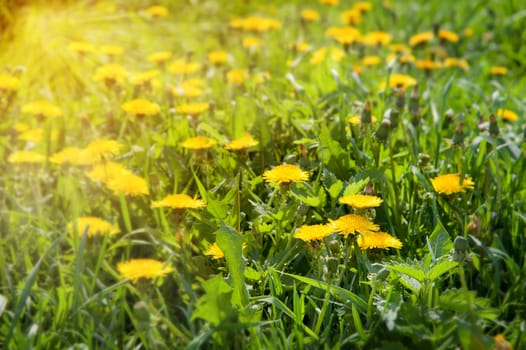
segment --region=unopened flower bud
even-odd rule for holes
[[[464,253],[465,252],[468,250],[469,246],[467,239],[461,236],[457,236],[454,241],[454,247],[455,251]]]
[[[442,129],[446,129],[454,122],[455,118],[455,114],[453,110],[452,109],[448,109],[445,114],[445,117],[442,125]]]
[[[457,126],[455,130],[455,135],[454,133],[453,141],[454,145],[459,146],[463,146],[464,144],[464,137],[463,128],[464,122],[461,121]]]
[[[361,118],[361,124],[369,124],[372,122],[371,109],[370,102],[368,101],[366,101],[364,107],[362,111]]]
[[[333,274],[337,273],[339,264],[338,259],[334,257],[330,257],[328,258],[327,259],[327,268],[330,273]]]
[[[375,137],[381,142],[385,142],[387,139],[389,135],[389,131],[391,123],[388,119],[383,119],[380,125],[375,133]]]
[[[494,114],[491,114],[490,117],[490,124],[489,129],[490,135],[492,135],[494,137],[498,136],[499,132],[499,129],[496,118]]]

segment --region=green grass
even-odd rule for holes
[[[524,29],[526,6],[519,1],[469,1],[392,2],[390,7],[377,0],[357,27],[363,34],[375,30],[387,30],[397,43],[407,43],[410,36],[439,26],[461,35],[458,43],[444,43],[437,40],[411,52],[420,60],[440,50],[469,62],[469,70],[443,68],[426,72],[411,65],[385,64],[389,48],[352,45],[340,63],[327,58],[319,64],[308,63],[315,51],[323,47],[345,49],[323,34],[329,26],[341,26],[340,14],[352,5],[326,6],[314,1],[267,2],[261,1],[159,1],[170,11],[166,18],[151,19],[144,16],[145,2],[36,1],[23,5],[11,1],[1,5],[0,71],[20,77],[17,93],[0,92],[0,248],[0,347],[7,349],[132,349],[214,348],[287,349],[291,348],[326,349],[495,349],[495,335],[502,334],[514,349],[525,349],[526,305],[526,236],[525,137],[526,95]],[[120,154],[112,159],[147,181],[149,196],[117,195],[85,174],[91,166],[9,163],[7,158],[17,150],[32,149],[48,157],[70,145],[83,148],[96,139],[113,139],[123,145]],[[360,250],[356,236],[331,235],[320,241],[308,244],[292,236],[303,225],[327,223],[353,211],[337,199],[372,188],[384,203],[364,214],[404,244],[400,250]],[[71,41],[121,45],[125,54],[112,59],[134,73],[157,67],[145,58],[155,51],[172,51],[173,59],[186,58],[204,65],[197,72],[181,77],[161,67],[154,88],[135,87],[127,81],[116,88],[92,79],[97,68],[111,60],[97,51],[81,55],[67,48]],[[153,258],[164,262],[175,270],[163,278],[128,281],[119,276],[117,264],[132,258]],[[99,217],[118,226],[120,234],[108,236],[71,235],[67,224],[87,215]],[[284,186],[264,182],[263,172],[283,163],[295,164],[310,174],[310,181]],[[435,192],[429,179],[448,172],[470,176],[475,184],[472,190],[447,196]],[[151,208],[151,202],[176,192],[203,198],[207,208],[177,212]],[[263,33],[248,33],[228,28],[231,18],[258,15],[280,20],[282,28]],[[161,106],[160,114],[140,119],[124,114],[120,105],[140,96]],[[64,111],[62,117],[41,120],[21,111],[25,104],[40,99],[51,101]],[[379,85],[394,73],[405,73],[418,80],[418,91],[410,87],[401,96],[391,88],[381,91]],[[188,78],[204,79],[203,97],[185,99],[166,92]],[[249,152],[229,152],[221,146],[248,131],[260,143]],[[187,138],[198,135],[212,137],[219,145],[205,151],[193,152],[180,146]],[[210,103],[211,108],[197,118],[178,115],[177,106],[193,100]],[[377,122],[351,126],[349,116],[362,114],[367,101]],[[15,123],[42,129],[42,138],[29,141],[21,139]],[[231,59],[222,67],[206,62],[209,50],[227,50]],[[251,77],[239,86],[226,81],[226,71],[245,68]],[[517,112],[518,120],[510,123],[497,116],[498,134],[490,120],[500,107]],[[364,55],[379,55],[383,63],[352,74]],[[301,23],[300,12],[309,6],[322,15],[318,23]],[[260,36],[263,45],[251,52],[241,46],[245,36]],[[215,260],[203,253],[216,241],[226,258]],[[297,52],[288,45],[301,38],[312,47],[306,53]],[[507,66],[507,76],[490,75],[491,66]],[[378,132],[383,119],[392,121],[386,138]],[[259,84],[254,77],[267,71],[270,78]],[[462,33],[467,27],[474,31],[470,38]]]

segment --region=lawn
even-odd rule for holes
[[[376,0],[365,2],[338,0],[279,1],[243,0],[105,1],[5,0],[0,5],[0,322],[0,349],[25,349],[526,349],[526,126],[526,5],[517,0],[429,1]]]

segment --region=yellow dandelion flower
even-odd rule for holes
[[[163,6],[159,5],[154,5],[156,6],[151,6],[146,9],[145,11],[147,15],[148,16],[154,18],[159,18],[168,16],[169,12],[167,8]]]
[[[326,5],[335,6],[339,4],[339,0],[318,0],[319,3],[322,4]]]
[[[49,118],[61,116],[62,115],[62,111],[58,106],[54,105],[47,101],[43,100],[38,100],[24,105],[21,109],[23,113],[31,114],[37,116]]]
[[[99,48],[99,50],[100,52],[108,56],[119,56],[123,54],[124,52],[124,48],[120,46],[116,45],[104,45]]]
[[[401,54],[404,53],[410,53],[410,48],[403,44],[399,44],[393,44],[389,46],[390,51]]]
[[[16,151],[9,155],[8,159],[6,160],[10,163],[16,164],[27,163],[34,163],[32,164],[40,163],[44,162],[45,158],[45,156],[41,154],[34,151],[26,150],[22,150],[20,151]]]
[[[228,82],[232,84],[238,85],[243,84],[246,79],[248,74],[247,74],[246,70],[240,69],[233,69],[228,71],[226,77]]]
[[[83,149],[76,147],[67,147],[62,150],[52,155],[49,159],[51,163],[58,164],[64,164],[68,163],[78,165],[87,165],[88,163],[84,163],[82,155]]]
[[[417,84],[417,81],[413,78],[407,75],[401,74],[392,74],[389,78],[389,86],[392,88],[398,88],[405,89],[408,87],[413,86]],[[387,80],[382,83],[382,84],[380,88],[384,90],[387,84]]]
[[[352,44],[361,40],[361,34],[356,28],[348,26],[342,27],[331,27],[326,30],[325,35],[335,40],[341,44],[348,44],[346,45]]]
[[[87,216],[82,216],[84,217],[79,217],[74,221],[68,224],[67,227],[68,231],[72,234],[76,234],[81,237],[87,229],[87,234],[88,238],[91,238],[97,235],[113,235],[119,233],[119,228],[115,226],[109,222],[97,217]]]
[[[311,57],[309,61],[310,64],[316,65],[324,61],[325,58],[327,53],[327,48],[325,47],[323,47],[313,52]]]
[[[84,54],[95,51],[95,49],[94,45],[86,41],[74,41],[69,44],[68,47],[69,50],[82,54]]]
[[[508,70],[506,67],[500,66],[492,66],[490,69],[490,73],[493,75],[506,75],[508,71]]]
[[[243,137],[233,140],[224,146],[225,150],[237,151],[244,150],[255,146],[259,144],[260,143],[249,134],[245,133]]]
[[[35,128],[37,129],[32,129],[26,130],[22,132],[18,135],[18,138],[27,142],[31,142],[38,143],[42,138],[44,134],[44,129],[40,128]]]
[[[473,189],[475,184],[469,176],[463,179],[461,184],[460,174],[443,174],[445,175],[440,175],[430,180],[434,189],[437,193],[444,194],[448,195],[456,193],[463,192],[467,189]]]
[[[407,53],[398,54],[392,53],[386,57],[386,62],[389,64],[392,60],[397,59],[402,64],[415,63],[416,59],[415,59],[414,55]]]
[[[349,25],[359,25],[362,21],[362,19],[361,12],[355,9],[351,9],[346,11],[345,11],[341,14],[341,18],[343,23]]]
[[[107,188],[117,195],[122,194],[130,196],[148,195],[149,191],[147,183],[145,179],[141,177],[135,175],[131,173],[127,173],[115,178],[111,178],[106,181],[105,184]]]
[[[362,216],[353,214],[350,214],[340,217],[336,220],[329,220],[332,231],[342,234],[346,237],[350,234],[354,234],[358,233],[363,234],[380,230],[379,229],[379,226],[370,221],[366,218]]]
[[[466,59],[460,59],[452,57],[449,57],[444,60],[443,65],[444,67],[449,68],[460,68],[464,70],[468,70],[469,69],[469,65]]]
[[[399,239],[385,232],[367,232],[369,233],[360,234],[357,239],[357,243],[361,250],[365,250],[374,248],[383,249],[393,248],[398,249],[402,248],[403,244]]]
[[[108,161],[109,162],[100,163],[93,166],[90,171],[86,172],[87,177],[96,182],[102,182],[104,183],[109,181],[112,179],[118,179],[124,176],[133,175],[131,171],[119,163]]]
[[[517,121],[519,117],[518,117],[517,113],[507,109],[498,109],[496,114],[500,117],[506,121],[513,122]]]
[[[189,74],[197,72],[201,68],[201,64],[196,62],[187,62],[187,61],[183,59],[179,59],[174,61],[168,66],[168,70],[173,73],[176,74]]]
[[[295,165],[289,164],[285,164],[274,167],[273,169],[265,171],[263,174],[263,177],[266,182],[281,184],[283,183],[300,182],[308,181],[310,177],[308,173],[304,171],[300,168]]]
[[[163,262],[152,259],[132,259],[125,262],[121,262],[117,265],[117,269],[122,278],[131,280],[133,283],[137,282],[140,278],[153,279],[163,277],[169,273],[174,271],[173,267],[170,266]]]
[[[364,12],[370,11],[372,8],[372,4],[369,2],[365,2],[365,1],[363,2],[358,2],[353,5],[353,9],[363,13]]]
[[[193,198],[185,194],[171,194],[158,201],[151,201],[151,208],[161,208],[184,209],[199,209],[205,207],[206,203],[202,200]]]
[[[176,108],[177,113],[187,115],[193,116],[193,117],[197,116],[206,111],[209,109],[209,103],[205,102],[201,103],[195,103],[185,104],[181,105]]]
[[[441,29],[440,29],[438,33],[438,36],[441,40],[456,43],[454,42],[458,42],[459,38],[459,36],[455,33],[447,30]]]
[[[468,27],[464,29],[463,33],[465,37],[469,37],[473,36],[473,29]]]
[[[186,140],[182,143],[182,147],[193,150],[200,150],[209,148],[217,144],[217,141],[213,139],[207,137],[201,136],[196,136],[198,137],[193,137]]]
[[[348,122],[352,125],[360,125],[361,123],[361,117],[359,116],[354,115],[354,116],[349,117]],[[373,115],[370,122],[375,123],[378,121],[377,117]]]
[[[423,32],[414,35],[410,37],[409,42],[410,46],[415,46],[422,45],[429,42],[433,40],[434,36],[433,32]]]
[[[13,126],[14,130],[19,133],[21,133],[30,129],[29,125],[26,123],[20,122],[16,122]]]
[[[147,116],[152,116],[157,114],[161,111],[159,105],[155,103],[145,99],[134,99],[123,104],[122,109],[127,113],[136,116],[140,117]]]
[[[227,52],[223,50],[217,50],[209,52],[208,57],[208,61],[213,64],[216,65],[221,65],[227,62],[228,58],[228,52]]]
[[[0,73],[0,92],[3,91],[17,91],[19,87],[19,79],[16,77],[9,74],[4,73]]]
[[[132,78],[131,79],[131,83],[134,85],[145,85],[154,83],[156,80],[154,79],[160,75],[160,71],[156,69],[152,69],[154,70],[149,70],[141,72],[134,74]]]
[[[249,48],[249,49],[258,47],[261,43],[261,39],[260,39],[256,37],[244,37],[242,41],[242,46],[245,48]]]
[[[290,47],[297,51],[298,52],[305,52],[309,50],[310,49],[310,45],[307,42],[303,41],[299,41],[295,43],[292,43]]]
[[[211,256],[213,260],[214,259],[218,260],[219,259],[224,258],[224,254],[222,250],[219,247],[215,241],[213,244],[208,247],[204,254],[208,256]]]
[[[377,65],[381,63],[381,58],[378,56],[365,56],[362,60],[362,64],[365,66],[372,67]]]
[[[312,9],[303,9],[300,15],[303,20],[309,22],[314,22],[319,21],[320,17],[320,14],[316,11]]]
[[[388,45],[392,40],[392,35],[386,32],[380,31],[373,31],[364,36],[362,42],[367,45],[372,46]]]
[[[172,57],[172,53],[168,51],[159,51],[161,52],[156,52],[151,54],[147,56],[147,60],[154,63],[161,64],[166,62]]]
[[[417,60],[415,63],[416,67],[423,70],[429,71],[443,67],[442,66],[440,62],[439,62],[427,59],[423,60]]]
[[[87,147],[82,151],[84,159],[90,159],[94,163],[109,159],[120,154],[123,145],[114,140],[103,139],[99,139],[93,141],[89,143]]]
[[[293,237],[300,239],[306,242],[316,240],[321,240],[326,237],[330,235],[333,231],[331,225],[321,224],[316,225],[303,225],[294,233]]]
[[[127,77],[128,77],[129,73],[122,65],[116,64],[107,64],[98,68],[97,68],[96,72],[93,78],[94,81],[103,81],[109,84],[114,83],[122,84]]]
[[[204,92],[203,91],[200,87],[190,81],[183,81],[180,85],[176,87],[172,87],[171,91],[173,95],[178,96],[186,97],[187,98],[196,98],[202,96]]]
[[[377,207],[384,201],[379,197],[370,195],[354,194],[355,195],[344,196],[339,199],[339,203],[348,205],[358,209]]]

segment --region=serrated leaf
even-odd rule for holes
[[[448,272],[458,266],[458,263],[455,261],[446,260],[442,260],[436,264],[427,272],[426,277],[428,279],[432,281],[436,280],[439,277],[443,274]]]
[[[244,276],[244,265],[242,259],[242,246],[243,242],[242,237],[237,231],[221,222],[221,228],[216,232],[216,241],[219,247],[224,253],[226,262],[230,273],[234,290],[234,294],[232,296],[232,304],[245,307],[248,303],[248,293],[245,285]]]
[[[449,234],[443,226],[439,220],[432,233],[429,237],[427,241],[428,250],[431,255],[433,261],[449,253],[453,247],[453,243],[450,238]]]
[[[414,279],[419,282],[423,282],[425,278],[425,274],[423,270],[415,268],[405,264],[398,264],[394,265],[386,265],[385,267],[392,271],[405,275],[406,275]]]
[[[195,310],[192,315],[192,320],[200,318],[215,326],[217,326],[233,312],[231,301],[232,297],[233,289],[227,282],[225,282],[222,276],[218,275],[213,278],[203,283],[203,287],[205,294],[197,301]]]
[[[346,187],[344,191],[343,196],[347,196],[356,194],[362,190],[366,184],[370,181],[369,177],[368,177],[364,179],[350,184]]]

